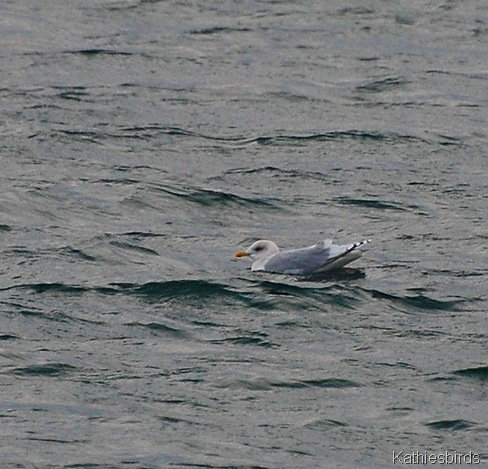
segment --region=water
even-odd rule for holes
[[[348,2],[270,2],[46,1],[35,4],[21,0],[0,5],[1,77],[0,313],[0,459],[4,468],[387,468],[417,458],[449,454],[461,468],[487,459],[487,210],[488,9],[484,1]],[[340,275],[314,280],[250,272],[248,263],[233,261],[232,254],[258,238],[270,238],[283,247],[301,247],[330,236],[340,243],[373,238],[369,252]]]

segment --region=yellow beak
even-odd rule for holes
[[[249,255],[244,251],[238,251],[236,252],[234,257],[239,258],[244,257]]]

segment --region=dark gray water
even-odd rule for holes
[[[488,7],[485,0],[459,1],[200,2],[168,1],[15,1],[0,2],[0,254],[0,459],[2,468],[232,468],[247,469],[386,468],[430,457],[456,457],[455,467],[482,467],[488,457],[487,197],[488,189]],[[301,247],[329,237],[340,243],[373,238],[368,254],[339,275],[313,280],[250,272],[246,261],[233,261],[233,253],[259,238],[270,238],[283,247]]]

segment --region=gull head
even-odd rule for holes
[[[235,258],[249,257],[253,262],[252,269],[253,271],[260,270],[264,270],[264,265],[267,260],[274,255],[279,252],[279,249],[274,242],[267,240],[260,240],[255,242],[245,251],[239,251],[235,253]]]

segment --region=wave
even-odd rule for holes
[[[211,27],[206,27],[198,29],[191,30],[189,34],[198,35],[209,35],[223,33],[245,32],[249,32],[253,31],[249,28],[243,27],[230,27],[215,26]]]
[[[68,364],[60,363],[51,363],[47,364],[29,365],[27,366],[12,368],[11,373],[20,376],[60,376],[68,374],[76,370],[76,367]]]
[[[347,423],[340,421],[332,419],[328,419],[318,418],[304,424],[304,428],[310,428],[323,429],[325,430],[329,428],[340,428],[350,426]]]
[[[133,283],[112,283],[105,286],[74,285],[57,282],[49,283],[40,283],[24,284],[1,288],[0,291],[14,290],[18,289],[23,290],[29,290],[37,294],[56,293],[63,293],[67,295],[81,295],[87,293],[97,293],[101,295],[132,295],[141,297],[148,301],[158,301],[174,299],[180,300],[197,299],[201,301],[208,299],[212,299],[219,298],[223,299],[228,298],[235,300],[248,301],[247,296],[239,292],[234,290],[226,284],[203,280],[183,279],[185,280],[175,280],[156,282],[149,282],[141,284]]]
[[[443,420],[430,422],[425,425],[432,429],[439,430],[454,431],[463,430],[467,430],[471,429],[477,425],[476,423],[461,419],[457,419],[453,420]]]
[[[262,197],[245,197],[231,192],[206,188],[173,186],[168,184],[153,184],[153,190],[163,192],[175,197],[181,198],[193,203],[203,206],[217,206],[262,207],[268,209],[282,209],[277,205],[271,199]]]
[[[372,80],[364,84],[357,86],[356,89],[358,91],[372,93],[378,93],[392,90],[405,85],[410,82],[404,78],[397,76],[389,76],[384,78],[376,79]]]
[[[395,305],[409,309],[424,310],[450,311],[457,310],[461,304],[464,304],[467,300],[463,299],[453,300],[438,300],[423,294],[419,294],[411,296],[399,296],[373,289],[364,289],[364,291],[370,294],[374,299],[386,300]]]
[[[262,166],[264,167],[248,168],[236,168],[228,170],[224,172],[225,175],[240,174],[263,174],[267,177],[272,177],[275,175],[286,176],[293,179],[296,178],[305,178],[320,181],[329,181],[329,176],[318,171],[309,171],[294,169],[285,169],[272,166]],[[222,179],[222,176],[218,176],[212,179]]]
[[[349,380],[338,378],[308,379],[298,379],[282,380],[260,377],[252,379],[238,379],[224,380],[216,385],[221,388],[244,389],[259,391],[267,391],[277,389],[294,389],[317,388],[326,388],[341,389],[362,387],[359,383]]]
[[[381,140],[393,143],[418,141],[422,142],[425,140],[420,137],[392,132],[383,132],[363,130],[353,130],[342,130],[325,132],[321,132],[302,135],[289,135],[285,134],[272,136],[259,136],[247,139],[237,140],[238,143],[243,144],[277,145],[282,144],[305,144],[311,142],[317,142],[343,140],[358,140],[362,141],[367,140],[381,141]]]
[[[370,199],[362,198],[364,199],[345,197],[337,197],[333,199],[344,205],[352,205],[372,209],[382,210],[407,211],[412,209],[416,210],[420,207],[413,205],[403,206],[398,203],[382,201],[377,199]]]
[[[144,297],[146,299],[151,301],[164,299],[201,298],[210,298],[219,297],[224,298],[228,297],[235,298],[237,294],[225,284],[203,280],[194,280],[188,279],[186,280],[174,280],[163,282],[150,282],[140,285],[139,284],[121,283],[111,284],[117,289],[119,293],[132,294]]]
[[[350,129],[308,133],[309,134],[288,134],[245,136],[226,136],[206,134],[179,127],[169,126],[163,126],[155,124],[150,124],[143,126],[121,127],[117,133],[107,134],[103,135],[124,138],[150,139],[159,137],[165,135],[218,142],[224,144],[243,145],[304,144],[302,143],[342,140],[362,140],[385,141],[390,143],[409,142],[415,142],[426,143],[425,139],[416,135],[404,134],[392,131],[388,132],[383,132],[371,130]]]
[[[136,322],[132,322],[125,325],[130,327],[141,328],[149,331],[157,335],[162,335],[171,337],[176,338],[189,338],[191,335],[186,331],[179,328],[170,326],[162,323],[153,321],[148,323]]]
[[[72,297],[87,295],[130,297],[136,298],[151,304],[165,304],[169,307],[188,307],[194,310],[209,308],[221,308],[236,307],[251,311],[269,312],[274,311],[323,311],[338,308],[355,311],[360,307],[364,300],[364,294],[354,286],[342,285],[335,282],[321,283],[292,279],[283,281],[258,278],[239,278],[229,282],[212,281],[201,279],[184,279],[164,281],[154,281],[143,283],[130,283],[118,282],[105,285],[80,285],[57,282],[48,282],[14,285],[0,289],[0,291],[13,290],[29,291],[37,295],[48,295]],[[271,348],[277,345],[265,335],[246,331],[224,339],[228,343],[237,343]],[[166,326],[156,322],[131,324],[156,332],[165,332]],[[297,324],[293,320],[281,322],[280,327],[293,327]],[[43,315],[43,312],[32,312],[29,309],[28,314]],[[193,323],[206,326],[205,320],[200,324],[196,318]],[[21,309],[26,315],[24,306],[20,305],[14,309]],[[167,334],[173,332],[166,329]]]
[[[488,381],[488,366],[482,366],[478,367],[457,370],[452,373],[455,375],[460,376],[466,378],[477,379],[483,381]]]
[[[179,303],[198,308],[220,305],[238,305],[261,311],[292,311],[298,308],[302,311],[318,311],[329,310],[334,307],[355,311],[362,307],[367,297],[381,301],[385,301],[392,307],[406,313],[422,311],[456,311],[468,300],[463,299],[447,300],[438,300],[424,294],[408,295],[396,295],[373,289],[367,289],[347,280],[358,278],[347,272],[339,274],[344,277],[328,277],[317,280],[291,278],[287,279],[275,278],[265,275],[246,278],[238,278],[228,282],[200,279],[184,279],[138,283],[115,282],[104,285],[80,285],[58,282],[21,284],[2,288],[0,291],[13,290],[29,290],[36,294],[50,294],[76,296],[92,293],[104,296],[131,296],[139,298],[150,303]],[[242,337],[238,336],[228,340],[247,341],[266,346],[274,346],[262,337]],[[471,372],[481,374],[486,371],[482,369]],[[145,326],[157,328],[157,324]]]
[[[18,336],[9,334],[0,334],[0,341],[12,340],[20,338]]]
[[[106,55],[115,55],[128,56],[135,55],[135,53],[124,51],[115,50],[103,48],[87,48],[85,49],[81,49],[64,51],[68,54],[87,56]],[[139,53],[136,54],[139,55]]]
[[[225,344],[244,345],[257,346],[267,348],[275,348],[279,345],[267,340],[268,334],[254,332],[244,335],[230,337],[223,339],[216,339],[208,341],[214,344]]]

